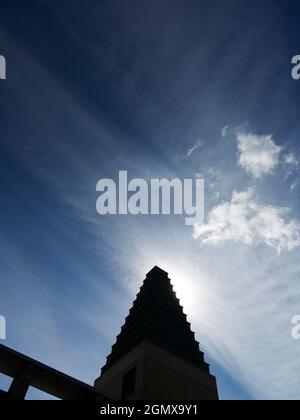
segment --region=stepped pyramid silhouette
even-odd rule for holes
[[[147,275],[143,283],[123,326],[115,344],[113,345],[111,353],[107,358],[107,364],[101,369],[103,373],[140,343],[146,340],[196,366],[209,372],[209,366],[204,360],[204,353],[199,350],[199,343],[196,339],[178,298],[177,298],[167,273],[158,267],[156,265]]]

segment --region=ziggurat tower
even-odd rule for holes
[[[96,389],[114,399],[121,400],[218,400],[218,393],[215,377],[210,374],[209,365],[205,362],[203,352],[201,352],[197,341],[181,305],[174,291],[167,273],[155,266],[147,275],[113,347],[100,376],[95,382]]]

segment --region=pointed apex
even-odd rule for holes
[[[147,341],[200,368],[209,371],[209,367],[204,358],[197,341],[181,305],[175,293],[167,272],[155,266],[147,275],[122,328],[116,342],[112,347],[112,351],[108,357],[106,365],[102,369],[103,373],[141,343]]]
[[[160,268],[161,267],[155,266],[147,273],[146,277],[147,276],[148,277],[152,275],[158,275],[166,277],[168,277],[168,273]]]

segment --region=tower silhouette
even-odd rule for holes
[[[167,273],[158,267],[154,267],[147,275],[122,328],[102,370],[101,376],[95,381],[95,387],[100,391],[116,399],[147,400],[214,400],[218,399],[216,380],[210,373],[209,366],[205,361],[203,352],[201,352],[197,341],[181,305],[174,291]]]

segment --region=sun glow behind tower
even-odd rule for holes
[[[195,325],[200,325],[207,320],[207,315],[209,311],[209,306],[211,301],[210,294],[211,296],[211,291],[208,286],[208,280],[207,275],[203,272],[199,272],[199,270],[195,270],[182,260],[175,261],[174,256],[172,259],[165,255],[153,259],[156,265],[163,268],[168,273],[175,292],[185,310],[189,320]],[[144,266],[146,271],[154,265],[150,261],[142,265]]]

